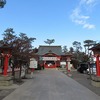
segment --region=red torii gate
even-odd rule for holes
[[[6,76],[7,74],[8,66],[10,56],[11,58],[11,53],[12,47],[6,44],[0,46],[1,55],[4,59],[4,63],[3,68],[4,66],[3,75]]]
[[[97,74],[96,74],[99,78],[100,76],[100,44],[99,44],[95,46],[90,49],[91,50],[93,51],[94,55],[95,58],[96,56],[96,70]]]

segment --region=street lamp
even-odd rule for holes
[[[12,50],[11,46],[5,45],[6,44],[0,46],[1,55],[4,59],[4,64],[3,69],[4,67],[3,74],[5,77],[7,74],[8,67],[9,61],[10,56],[11,58],[11,50]]]
[[[0,0],[0,8],[3,8],[6,3],[6,0]]]

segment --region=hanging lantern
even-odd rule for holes
[[[3,8],[6,3],[6,0],[0,0],[0,8]]]

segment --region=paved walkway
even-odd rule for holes
[[[80,73],[76,71],[71,71],[72,77],[70,77],[82,85],[89,89],[95,93],[100,96],[100,87],[96,87],[91,84],[91,82],[90,75]]]
[[[45,71],[41,71],[37,73],[37,71],[34,75],[34,78],[29,80],[29,81],[26,82],[22,85],[9,95],[5,98],[2,100],[100,100],[100,96],[98,96],[87,88],[83,86],[69,77],[62,73],[57,70],[43,70]]]

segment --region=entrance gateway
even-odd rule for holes
[[[60,58],[58,57],[43,57],[44,65],[45,68],[56,68],[57,66],[57,61],[60,61]]]
[[[60,67],[61,62],[66,62],[66,68],[68,64],[68,62],[69,62],[71,61],[67,59],[70,59],[72,55],[67,53],[65,54],[66,53],[62,52],[62,50],[61,46],[39,46],[37,56],[38,54],[38,62],[39,66],[47,68],[55,68]]]

